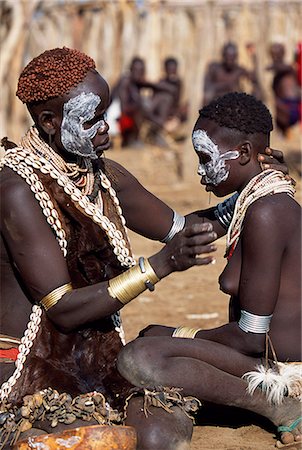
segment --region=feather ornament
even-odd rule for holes
[[[267,400],[270,404],[280,405],[283,401],[284,397],[294,397],[301,401],[302,401],[302,363],[276,363],[273,368],[267,368],[262,365],[256,367],[257,370],[245,373],[242,378],[246,380],[248,384],[247,389],[248,393],[252,396],[256,389],[259,388],[266,394]]]

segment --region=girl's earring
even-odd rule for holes
[[[52,143],[52,138],[51,134],[48,134],[48,143],[50,147]]]

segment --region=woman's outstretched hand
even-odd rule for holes
[[[217,249],[216,245],[212,243],[217,238],[217,234],[213,230],[212,224],[208,223],[201,224],[195,224],[185,227],[181,232],[177,233],[171,241],[165,245],[162,250],[148,259],[153,268],[159,278],[163,278],[173,272],[186,270],[191,267],[197,265],[205,265],[215,262],[214,256],[208,255]]]

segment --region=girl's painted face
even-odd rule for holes
[[[96,135],[99,129],[106,129],[107,126],[105,120],[101,119],[96,122],[89,128],[83,126],[87,121],[92,121],[95,116],[97,107],[102,102],[101,97],[91,92],[87,93],[82,92],[82,93],[68,100],[63,106],[63,117],[61,125],[61,140],[64,147],[70,153],[84,157],[88,157],[95,160],[97,156],[92,140]]]
[[[217,186],[228,178],[229,172],[229,166],[225,162],[225,161],[238,158],[240,154],[237,150],[231,150],[221,154],[218,147],[210,138],[204,130],[198,129],[193,132],[192,139],[193,145],[196,152],[203,155],[200,155],[205,162],[203,163],[199,163],[198,170],[198,174],[203,177],[206,184],[210,184]]]

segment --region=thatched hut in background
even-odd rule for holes
[[[29,123],[29,119],[22,104],[15,96],[18,75],[28,61],[46,49],[65,46],[77,48],[87,53],[95,59],[98,68],[112,86],[121,73],[127,69],[130,60],[135,54],[146,59],[148,78],[156,80],[160,75],[162,60],[167,56],[176,56],[180,64],[180,73],[184,80],[184,99],[189,101],[190,112],[195,115],[201,101],[203,77],[206,65],[214,59],[219,58],[222,45],[229,40],[235,41],[239,47],[239,58],[241,63],[247,66],[249,62],[246,51],[246,44],[253,42],[256,46],[259,62],[259,71],[266,93],[268,103],[270,99],[268,87],[270,81],[265,69],[269,61],[267,49],[270,43],[282,39],[286,45],[288,61],[292,61],[294,49],[299,39],[299,32],[301,24],[301,2],[297,0],[140,0],[133,1],[120,0],[4,0],[0,1],[1,16],[0,39],[1,37],[0,70],[1,102],[0,111],[0,136],[8,136],[12,139],[18,139]]]

